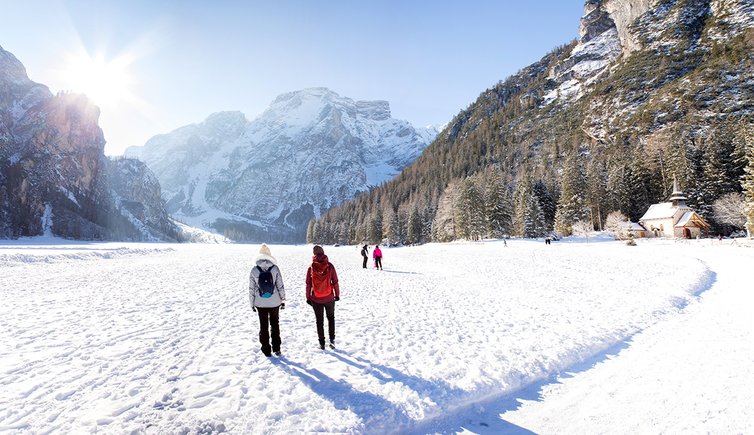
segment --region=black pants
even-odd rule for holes
[[[382,266],[381,257],[375,257],[375,267],[381,269],[382,269]]]
[[[261,344],[261,349],[264,354],[269,356],[273,352],[280,352],[281,340],[279,326],[279,307],[271,308],[263,308],[257,307],[260,323],[259,339]],[[271,327],[272,339],[272,346],[270,346],[270,329]]]
[[[335,305],[335,301],[331,301],[327,303],[319,303],[313,302],[312,304],[315,314],[317,331],[320,345],[322,346],[325,344],[324,325],[324,315],[326,311],[328,323],[329,338],[332,342],[335,338],[335,322],[334,317]]]
[[[363,256],[363,268],[367,268],[367,264],[368,258],[367,256]]]

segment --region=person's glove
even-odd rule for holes
[[[339,301],[340,300],[339,296],[336,296],[334,300],[337,301]]]
[[[308,305],[312,306],[312,301],[308,299],[306,300],[308,301],[306,301]]]
[[[281,311],[283,309],[285,309],[285,303],[282,303],[280,307]]]
[[[255,312],[257,311],[255,307],[252,307],[252,311]]]

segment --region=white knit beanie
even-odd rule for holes
[[[259,254],[261,254],[271,256],[271,252],[269,248],[266,244],[262,244],[259,250]]]

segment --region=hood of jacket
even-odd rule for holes
[[[259,254],[254,261],[256,265],[264,269],[267,269],[272,266],[277,264],[277,260],[273,256],[264,254]]]
[[[329,261],[328,256],[325,254],[319,254],[312,257],[312,263],[323,263],[327,264]]]

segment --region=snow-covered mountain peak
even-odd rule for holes
[[[416,159],[438,133],[434,128],[416,129],[409,122],[391,118],[388,101],[356,101],[320,86],[279,95],[260,116],[249,123],[240,112],[222,112],[211,115],[203,123],[190,125],[151,139],[142,147],[130,147],[126,154],[144,160],[159,178],[170,209],[179,219],[199,227],[255,239],[301,241],[308,221],[331,207],[391,178]]]
[[[385,121],[391,118],[389,103],[383,100],[369,101],[355,101],[350,98],[341,96],[328,88],[320,87],[315,87],[287,93],[278,96],[264,113],[260,116],[260,120],[284,120],[286,124],[290,126],[311,124],[313,122],[318,122],[330,115],[337,113],[352,118],[360,117],[376,121]]]
[[[204,122],[209,128],[218,128],[227,127],[234,128],[241,127],[245,128],[249,122],[243,113],[239,111],[221,111],[209,115]]]

